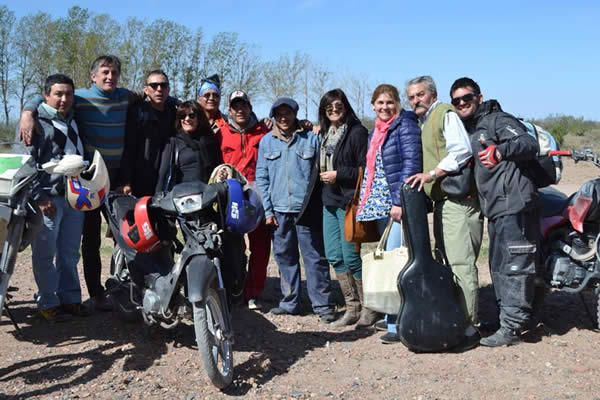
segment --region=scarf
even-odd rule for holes
[[[368,173],[365,185],[365,190],[363,198],[361,200],[359,209],[357,213],[361,212],[369,196],[372,185],[374,180],[376,167],[376,159],[377,153],[381,147],[387,135],[388,129],[398,116],[398,113],[393,116],[387,121],[383,121],[376,117],[374,132],[370,142],[366,158],[366,168]]]
[[[320,172],[330,171],[334,170],[333,163],[333,156],[337,146],[342,140],[345,135],[347,129],[347,125],[343,124],[337,130],[332,124],[329,128],[323,139],[321,146],[320,153]]]

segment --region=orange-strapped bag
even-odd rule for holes
[[[346,206],[344,227],[345,239],[349,242],[357,243],[372,242],[376,242],[379,240],[379,236],[375,220],[371,221],[356,221],[356,216],[358,209],[364,169],[360,166],[358,172],[358,177],[356,186],[352,201]]]

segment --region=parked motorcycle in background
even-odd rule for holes
[[[227,290],[244,283],[236,278],[236,270],[245,268],[243,249],[225,249],[224,236],[235,234],[242,235],[255,229],[263,218],[264,212],[258,194],[235,179],[229,179],[225,182],[208,184],[199,181],[178,184],[168,193],[137,199],[130,195],[110,194],[106,204],[110,227],[116,240],[110,277],[106,285],[121,315],[126,318],[141,314],[145,323],[149,325],[157,324],[166,329],[172,329],[191,313],[199,352],[208,377],[215,386],[222,389],[233,381],[233,351],[234,335],[231,323]],[[175,221],[179,226],[185,242],[183,249],[178,241]],[[241,257],[232,262],[230,256],[239,252]],[[181,253],[175,261],[175,253]]]
[[[541,207],[542,252],[544,263],[543,279],[547,287],[556,289],[569,293],[578,293],[589,316],[595,323],[595,328],[600,328],[600,178],[594,178],[584,183],[575,194],[568,196],[551,187],[540,189]],[[578,150],[552,151],[550,155],[572,158],[576,163],[582,161],[592,163],[600,169],[600,159],[589,147]],[[590,310],[581,295],[584,290],[592,291],[595,299],[596,311]]]
[[[53,161],[37,166],[32,156],[15,154],[0,154],[0,243],[1,247],[0,268],[0,314],[4,307],[9,282],[14,270],[17,253],[27,248],[35,236],[40,230],[43,224],[43,217],[39,208],[31,199],[33,189],[32,184],[39,174],[46,173],[67,176],[76,176],[86,169],[87,164],[81,156],[75,155],[64,156],[61,160]]]

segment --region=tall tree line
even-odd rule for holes
[[[0,5],[0,100],[3,104],[0,120],[8,127],[12,113],[14,119],[30,96],[42,92],[45,79],[49,74],[61,72],[74,79],[76,87],[89,87],[89,68],[92,61],[100,54],[114,54],[120,57],[123,66],[119,85],[133,89],[142,87],[145,74],[153,69],[162,68],[170,78],[172,95],[185,99],[195,98],[201,79],[215,73],[220,74],[223,94],[235,89],[245,90],[251,98],[268,103],[281,96],[295,97],[308,115],[308,108],[315,110],[323,93],[335,87],[343,87],[360,117],[365,117],[365,101],[372,88],[366,75],[354,76],[348,73],[334,74],[323,65],[313,61],[309,55],[300,51],[280,55],[276,60],[261,60],[256,45],[244,42],[236,32],[221,32],[210,38],[205,37],[200,27],[193,29],[169,20],[159,19],[149,22],[133,16],[120,25],[107,14],[99,14],[78,6],[69,9],[65,17],[56,18],[44,12],[39,12],[19,18],[5,5]]]

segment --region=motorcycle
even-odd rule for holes
[[[41,165],[36,164],[32,156],[16,154],[0,154],[0,242],[1,246],[0,269],[0,313],[4,307],[18,332],[20,331],[5,302],[10,279],[14,271],[17,253],[26,249],[40,230],[43,224],[43,216],[38,206],[32,200],[33,182],[41,173],[56,174],[67,176],[75,176],[84,171],[88,164],[81,156],[73,155],[64,156],[62,159],[48,162]]]
[[[262,207],[257,196],[251,189],[243,190],[239,181],[230,178],[224,182],[208,184],[199,181],[178,184],[168,193],[137,199],[133,196],[111,193],[108,197],[106,207],[110,227],[116,240],[110,277],[106,283],[107,291],[115,301],[118,312],[127,319],[140,314],[147,325],[157,324],[166,329],[173,329],[185,318],[192,318],[199,352],[206,372],[212,383],[220,389],[226,388],[233,380],[233,353],[234,333],[232,328],[227,289],[227,280],[232,274],[232,267],[223,261],[230,249],[224,250],[224,239],[233,225],[231,219],[262,219]],[[254,206],[248,206],[248,202],[231,200],[243,193],[254,200]],[[184,246],[178,241],[175,222],[179,227],[184,239]],[[246,228],[253,231],[257,224]],[[174,253],[179,253],[176,261]],[[150,218],[140,217],[147,214]]]
[[[584,183],[575,194],[568,196],[553,188],[540,189],[541,209],[542,256],[544,261],[542,276],[546,289],[556,289],[568,293],[578,294],[585,306],[588,316],[594,321],[593,313],[584,301],[582,292],[586,290],[593,291],[596,304],[596,327],[600,329],[600,178],[594,178]],[[600,159],[589,147],[578,150],[559,150],[550,152],[550,156],[571,157],[576,163],[582,161],[592,163],[600,169]]]

